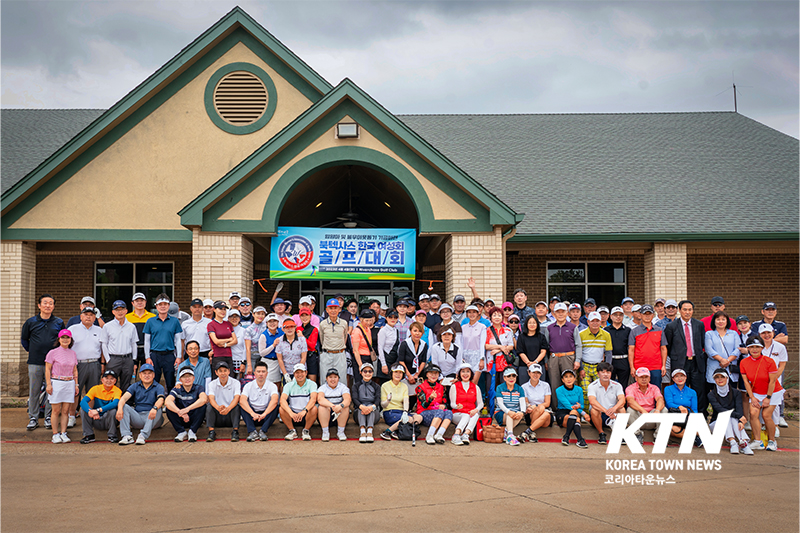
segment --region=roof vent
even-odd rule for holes
[[[214,91],[213,100],[216,111],[224,121],[234,126],[246,126],[254,123],[262,117],[267,109],[268,103],[267,88],[260,78],[251,72],[243,71],[234,71],[224,76],[217,85]]]

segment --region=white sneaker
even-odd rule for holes
[[[52,443],[57,444],[59,444],[63,442],[61,438],[61,434],[59,433],[55,433],[52,437]]]
[[[310,431],[307,429],[303,429],[302,432],[302,440],[305,441],[310,441],[311,439]]]
[[[67,443],[71,442],[71,441],[66,432],[62,432],[61,435],[61,439],[62,443]]]
[[[288,441],[292,441],[296,439],[298,435],[297,434],[297,430],[293,429],[283,438]]]
[[[146,444],[146,440],[144,436],[140,433],[137,438],[135,442],[136,445],[144,445]]]
[[[69,416],[68,420],[68,424],[67,427],[69,428],[73,428],[76,424],[76,417],[74,416]]]
[[[340,441],[346,441],[347,439],[346,433],[340,432],[337,434],[339,442]]]
[[[777,444],[775,440],[769,440],[765,450],[775,452],[777,451]]]
[[[461,436],[458,434],[454,434],[451,439],[452,444],[459,446],[463,444],[462,441]]]
[[[362,433],[359,438],[359,443],[366,443],[366,434],[364,433]]]
[[[730,441],[730,453],[733,454],[739,454],[739,448],[738,444],[734,441]]]
[[[742,441],[740,444],[741,452],[745,455],[754,455],[754,453],[750,448],[749,443],[746,441]]]
[[[374,442],[374,438],[372,433],[367,433],[366,440],[367,443],[372,443]],[[340,436],[340,440],[342,440],[341,438],[341,434]]]
[[[330,434],[328,433],[323,432],[321,440],[324,442],[328,442],[330,439]]]
[[[762,451],[766,449],[766,448],[761,440],[760,439],[753,442],[750,446],[751,450],[758,451]]]
[[[780,436],[780,428],[776,426],[775,431],[775,435],[774,433],[775,438],[779,438]]]
[[[783,416],[781,416],[779,420],[779,426],[781,427],[788,428],[789,426],[787,422]]]
[[[182,442],[187,439],[188,434],[185,430],[184,432],[179,433],[174,439],[175,442]]]
[[[132,444],[135,442],[132,436],[128,435],[122,437],[119,443],[122,446]]]
[[[195,442],[197,441],[197,437],[193,430],[189,430],[188,433],[188,442]]]
[[[430,445],[435,445],[436,443],[435,439],[434,439],[433,435],[431,435],[426,437],[426,443]]]

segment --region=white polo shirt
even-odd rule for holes
[[[258,386],[257,381],[252,381],[246,384],[242,390],[241,395],[247,397],[250,405],[254,410],[259,411],[266,410],[273,395],[278,397],[278,391],[276,385],[267,379],[262,387]]]
[[[102,354],[101,347],[102,329],[98,326],[93,325],[87,328],[81,323],[68,327],[74,341],[72,349],[76,352],[78,362],[100,358]]]
[[[620,383],[613,380],[611,380],[607,389],[601,385],[600,380],[598,379],[589,384],[587,391],[587,396],[594,396],[600,405],[607,409],[612,407],[617,403],[619,394],[625,396],[625,393]]]
[[[535,406],[544,403],[546,395],[552,395],[551,387],[545,380],[541,379],[535,388],[530,381],[521,386],[525,393],[526,401],[531,405]]]
[[[200,352],[205,352],[210,350],[210,339],[207,328],[208,325],[212,320],[203,316],[200,321],[195,321],[192,317],[180,324],[183,330],[183,339],[187,342],[194,340],[194,341],[198,342]]]
[[[110,354],[118,355],[137,354],[138,334],[134,325],[125,319],[122,326],[116,318],[105,323],[100,338],[106,362],[110,361]]]
[[[209,384],[207,391],[206,391],[209,396],[214,396],[216,403],[222,406],[228,406],[233,401],[234,397],[241,394],[241,385],[239,381],[230,377],[229,377],[225,386],[221,385],[219,378],[212,380]]]

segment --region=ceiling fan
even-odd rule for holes
[[[319,226],[322,227],[334,227],[355,228],[359,227],[364,228],[373,228],[377,226],[359,219],[358,213],[353,212],[352,203],[352,185],[351,166],[347,166],[346,171],[348,182],[348,211],[336,217],[335,221]]]

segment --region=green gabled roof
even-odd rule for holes
[[[182,224],[189,226],[203,224],[203,212],[230,191],[243,179],[257,169],[274,154],[280,151],[297,136],[345,99],[349,99],[371,116],[401,141],[436,167],[486,207],[489,211],[491,225],[513,225],[523,219],[494,195],[430,145],[414,131],[384,108],[349,79],[345,78],[341,83],[281,131],[254,152],[196,198],[179,212]]]
[[[4,212],[36,188],[57,168],[74,155],[87,147],[109,126],[117,125],[163,88],[162,84],[177,74],[184,72],[200,57],[227,36],[241,28],[277,56],[304,85],[300,90],[313,101],[332,89],[331,85],[253,19],[243,10],[237,6],[207,30],[158,70],[92,122],[32,171],[6,188],[13,178],[6,181],[4,172],[1,208]]]

